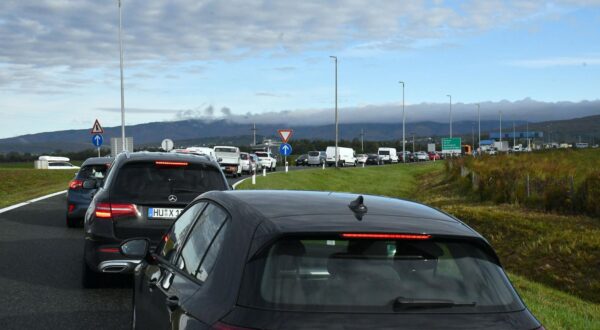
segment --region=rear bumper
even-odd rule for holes
[[[140,259],[131,259],[124,256],[117,250],[121,242],[119,241],[94,241],[86,239],[85,244],[84,261],[91,270],[101,273],[132,273],[134,269],[141,261]]]

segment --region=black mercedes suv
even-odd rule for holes
[[[147,237],[153,245],[157,245],[167,230],[183,209],[197,196],[210,190],[229,190],[229,186],[218,164],[205,156],[189,155],[174,153],[139,152],[119,154],[115,159],[102,187],[99,188],[86,213],[84,223],[85,241],[82,283],[84,287],[95,287],[101,279],[103,273],[130,273],[139,260],[123,258],[119,253],[118,247],[123,240],[133,237]]]

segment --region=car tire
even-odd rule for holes
[[[90,269],[87,264],[84,257],[83,263],[82,278],[82,286],[85,288],[96,288],[100,285],[101,274],[98,273]]]

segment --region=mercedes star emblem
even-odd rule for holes
[[[169,195],[168,198],[169,201],[172,202],[176,202],[177,200],[177,196],[173,195]]]

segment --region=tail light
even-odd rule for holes
[[[212,325],[211,330],[253,330],[250,328],[248,328],[236,326],[231,325],[220,322],[218,322]]]
[[[75,209],[75,205],[73,204],[69,204],[68,207],[68,213],[70,213]]]
[[[129,216],[137,216],[138,212],[137,208],[135,204],[126,204],[104,203],[97,203],[95,210],[95,217],[105,219],[110,219],[118,217]]]
[[[431,238],[431,235],[425,234],[398,234],[376,233],[343,233],[340,235],[344,238],[367,239],[391,239],[398,240],[396,239],[405,240],[426,240]]]
[[[81,180],[75,179],[71,181],[70,181],[69,185],[69,189],[74,190],[79,189],[83,187],[83,181]]]

